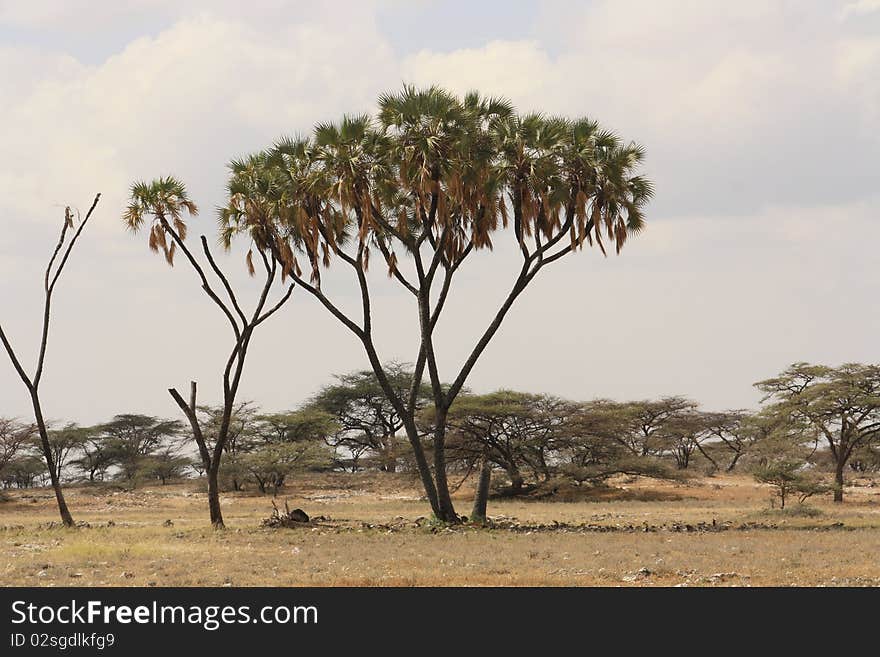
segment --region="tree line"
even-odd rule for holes
[[[855,472],[880,472],[880,411],[865,412],[880,402],[869,388],[880,383],[877,367],[848,365],[835,369],[797,363],[780,376],[755,384],[767,393],[767,403],[759,411],[733,410],[721,412],[703,411],[695,401],[679,396],[624,402],[605,399],[578,402],[552,395],[502,390],[480,395],[464,390],[446,415],[448,469],[460,483],[471,477],[476,483],[470,521],[485,521],[489,496],[537,495],[550,499],[562,487],[599,485],[620,473],[670,479],[741,470],[776,488],[783,506],[792,494],[801,500],[829,490],[842,500],[845,468]],[[371,471],[416,473],[418,469],[403,434],[403,422],[371,369],[340,375],[294,411],[266,415],[252,402],[237,403],[231,412],[218,480],[219,490],[278,494],[296,471]],[[58,481],[115,482],[126,486],[206,475],[191,428],[179,421],[124,413],[91,428],[68,424],[48,432]],[[4,487],[28,487],[44,483],[50,476],[40,457],[37,426],[0,418],[0,481]],[[436,423],[428,385],[417,395],[417,425],[428,455],[432,449],[431,436]],[[203,438],[212,449],[223,424],[223,407],[198,406],[197,410]],[[384,366],[398,386],[406,386],[413,371],[395,362]],[[826,471],[834,474],[833,483],[824,483]]]

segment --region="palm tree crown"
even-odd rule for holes
[[[123,215],[123,220],[132,231],[137,232],[143,227],[148,218],[150,219],[149,244],[150,249],[155,252],[162,251],[169,265],[173,266],[177,243],[187,238],[187,225],[183,218],[185,213],[194,216],[198,214],[198,206],[189,198],[185,185],[174,177],[168,176],[155,179],[149,183],[141,181],[134,183],[131,188],[129,203]]]
[[[629,236],[644,228],[644,207],[653,194],[652,183],[638,173],[646,153],[640,145],[627,143],[592,120],[517,113],[509,101],[472,92],[461,98],[435,86],[421,90],[407,85],[400,92],[381,95],[377,115],[344,116],[340,121],[317,124],[311,137],[282,140],[267,151],[230,163],[229,204],[220,210],[221,225],[227,239],[237,232],[249,232],[257,249],[275,249],[288,271],[300,271],[293,252],[301,252],[310,260],[312,281],[320,279],[319,265],[327,266],[334,255],[343,256],[341,246],[357,238],[358,248],[351,256],[366,267],[371,249],[379,249],[393,274],[397,263],[396,246],[412,251],[427,240],[441,253],[445,267],[472,249],[493,248],[493,233],[513,220],[517,239],[522,246],[529,239],[540,245],[558,241],[563,230],[572,249],[595,244],[605,253],[605,240],[612,241],[618,253]]]

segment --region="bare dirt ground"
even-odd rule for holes
[[[113,486],[69,488],[68,501],[77,520],[89,524],[69,531],[58,526],[51,489],[8,491],[0,506],[0,585],[7,586],[298,586],[462,586],[507,585],[698,586],[880,585],[880,481],[853,480],[842,506],[825,499],[810,500],[813,513],[770,510],[770,490],[743,476],[718,476],[687,483],[660,482],[644,479],[614,481],[613,488],[569,502],[492,499],[489,512],[496,526],[488,528],[434,526],[425,519],[428,509],[414,481],[403,475],[322,475],[299,476],[277,502],[306,510],[314,522],[294,529],[266,529],[259,525],[272,512],[271,497],[248,494],[226,494],[222,500],[228,531],[210,530],[205,497],[196,481],[128,490]],[[466,483],[456,496],[460,511],[468,511],[471,489]]]

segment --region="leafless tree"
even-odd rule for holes
[[[66,526],[74,526],[74,521],[64,497],[53,454],[39,392],[39,388],[43,377],[49,334],[53,293],[75,245],[92,215],[100,199],[100,192],[95,197],[88,211],[77,227],[74,221],[75,212],[68,206],[65,210],[64,221],[59,238],[45,271],[44,280],[44,302],[40,343],[36,366],[33,375],[28,374],[24,368],[1,324],[0,325],[0,338],[17,373],[27,389],[32,404],[35,420],[40,438],[41,450],[47,466],[62,522]]]

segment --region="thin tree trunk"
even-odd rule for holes
[[[171,388],[167,390],[189,421],[208,481],[208,496],[210,520],[215,529],[225,529],[220,506],[218,474],[219,474],[219,458],[212,458],[203,436],[196,412],[197,406],[196,402],[197,390],[197,382],[191,382],[190,400],[189,405],[175,388]]]
[[[392,473],[396,472],[397,464],[397,459],[394,453],[394,446],[385,446],[382,451],[382,467],[385,472]]]
[[[35,417],[41,440],[41,446],[49,473],[52,487],[56,498],[57,504],[63,525],[69,527],[75,526],[75,523],[67,505],[64,496],[54,460],[46,426],[37,392],[34,388],[31,392],[32,405],[34,409]]]
[[[843,502],[844,472],[844,463],[840,460],[835,467],[835,481],[833,497],[833,501],[839,503]]]
[[[446,469],[445,448],[446,415],[445,411],[437,414],[434,433],[434,476],[436,484],[438,503],[440,512],[438,519],[444,522],[454,523],[460,521],[455,511],[450,494]]]
[[[421,480],[433,513],[438,518],[442,517],[438,500],[438,494],[434,481],[413,417],[406,418],[406,423],[405,427],[408,439],[411,445]]]
[[[482,456],[479,477],[474,500],[473,508],[471,514],[470,521],[474,523],[484,524],[486,522],[488,497],[491,478],[491,462],[484,456]]]
[[[735,468],[738,461],[742,457],[742,452],[737,452],[730,463],[725,470],[728,472],[732,472]]]
[[[704,457],[711,463],[713,468],[714,468],[713,472],[720,469],[717,461],[711,456],[707,453],[700,442],[697,442],[697,448]]]
[[[511,491],[514,495],[518,495],[522,491],[524,484],[524,479],[516,466],[511,465],[507,471],[511,481]]]
[[[210,518],[212,526],[216,529],[225,529],[225,525],[223,519],[220,504],[218,476],[219,472],[219,468],[212,466],[207,470],[208,484],[208,499]]]

